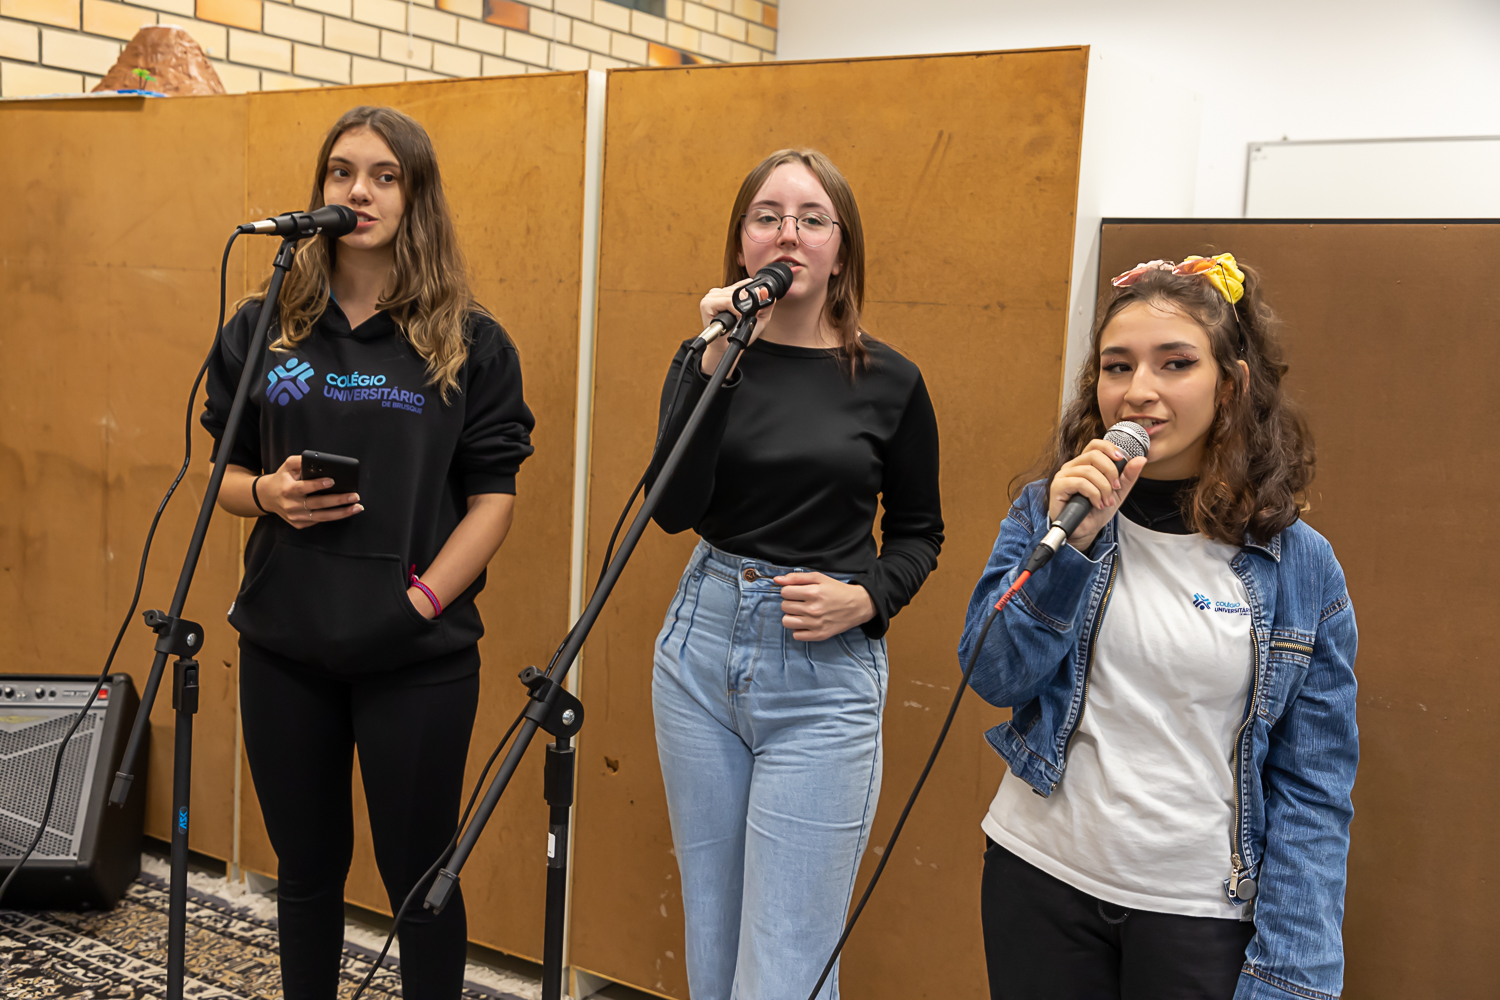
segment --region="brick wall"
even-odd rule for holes
[[[204,47],[229,92],[631,66],[773,60],[776,46],[777,0],[525,0],[179,0],[0,0],[0,97],[89,92],[112,66],[124,45],[143,24],[171,24],[183,27]]]

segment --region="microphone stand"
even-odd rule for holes
[[[181,617],[253,381],[254,361],[264,349],[270,323],[278,305],[279,294],[301,234],[284,239],[275,257],[271,279],[246,356],[246,360],[168,613],[152,610],[142,613],[146,623],[157,634],[156,653],[121,765],[111,789],[109,804],[122,807],[130,793],[135,762],[150,724],[150,716],[169,655],[174,656],[172,702],[175,715],[167,977],[166,1000],[182,1000],[184,991],[188,845],[193,719],[199,704],[199,664],[193,657],[202,650],[203,626]]]
[[[545,673],[528,666],[519,675],[531,698],[520,731],[491,783],[475,815],[425,897],[424,907],[440,914],[458,883],[461,870],[539,728],[556,738],[548,747],[544,771],[544,794],[550,809],[543,956],[542,1000],[562,999],[564,912],[568,858],[568,836],[574,785],[574,750],[571,743],[583,722],[583,705],[561,685],[579,653],[718,391],[754,331],[755,311],[750,311],[736,323],[722,358],[664,462],[656,480],[579,619],[570,632],[551,669]]]

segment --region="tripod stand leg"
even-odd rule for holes
[[[198,706],[198,662],[187,658],[179,658],[174,665],[173,690],[175,725],[169,906],[167,1000],[182,1000],[184,990],[189,814],[190,807],[193,718]]]
[[[575,752],[568,737],[559,737],[547,749],[544,773],[545,796],[550,807],[543,958],[542,1000],[563,1000],[563,968],[570,812],[573,801],[575,765]]]

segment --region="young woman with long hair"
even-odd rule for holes
[[[881,776],[881,719],[888,680],[884,632],[935,566],[942,540],[936,420],[919,368],[859,327],[864,295],[864,239],[853,191],[833,163],[816,151],[787,149],[769,155],[745,178],[728,219],[723,287],[710,290],[699,305],[705,325],[731,305],[731,292],[770,262],[785,261],[794,275],[789,292],[758,315],[754,339],[738,361],[655,513],[668,533],[694,528],[700,536],[656,643],[653,700],[657,739],[686,911],[687,971],[693,1000],[785,1000],[807,996],[840,934],[875,810]],[[685,342],[667,376],[661,408],[674,415],[663,431],[659,461],[670,448],[724,352],[722,340],[695,357]],[[879,549],[872,534],[878,500],[884,511]],[[836,974],[818,996],[838,996]],[[688,366],[677,400],[670,399],[684,365]]]
[[[310,208],[342,203],[357,212],[359,228],[340,239],[318,236],[300,246],[282,290],[267,350],[247,360],[249,341],[267,290],[251,296],[225,328],[209,373],[205,427],[220,439],[243,367],[257,371],[218,501],[230,513],[258,519],[246,545],[244,582],[229,616],[240,638],[240,696],[247,758],[278,865],[278,904],[282,981],[287,1000],[326,1000],[336,994],[343,939],[343,889],[353,850],[352,757],[357,746],[378,866],[393,909],[444,849],[457,823],[463,773],[478,699],[481,622],[474,600],[511,523],[517,470],[529,453],[533,418],[522,397],[521,371],[515,345],[472,295],[430,139],[418,122],[388,107],[358,107],[344,114],[327,134],[316,162]],[[400,926],[402,989],[407,998],[455,998],[461,990],[467,933],[463,901],[456,895],[439,917],[417,907]],[[302,477],[304,449],[356,458],[360,463],[358,493],[328,494],[334,480]]]
[[[1012,708],[1012,718],[986,735],[1010,768],[981,825],[988,838],[981,897],[991,996],[1008,1000],[1074,997],[1168,1000],[1331,1000],[1340,992],[1343,964],[1341,926],[1353,784],[1358,756],[1354,672],[1357,632],[1342,571],[1328,542],[1300,518],[1314,466],[1311,436],[1281,384],[1287,369],[1256,271],[1226,255],[1141,265],[1120,276],[1095,328],[1076,397],[1064,412],[1047,475],[1025,487],[1011,507],[970,606],[959,655],[966,664],[985,618],[1071,495],[1087,496],[1093,508],[1054,558],[1031,578],[991,627],[970,682],[988,703]],[[1123,453],[1102,439],[1107,426],[1133,420],[1151,435],[1149,454],[1116,470]]]

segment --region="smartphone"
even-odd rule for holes
[[[332,487],[307,494],[311,496],[352,493],[358,493],[360,464],[358,459],[306,449],[302,454],[302,465],[301,476],[304,481],[316,479],[331,478],[334,482]]]

